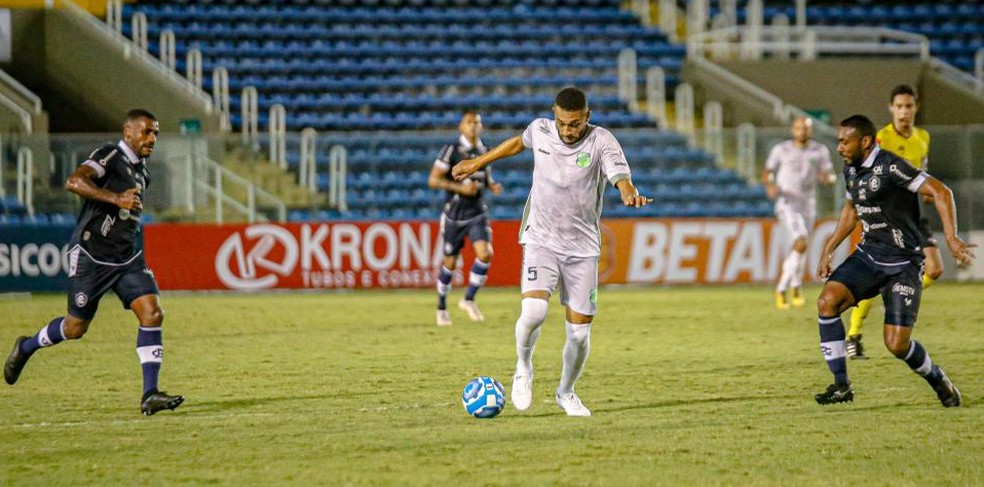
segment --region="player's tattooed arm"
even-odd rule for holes
[[[488,152],[476,158],[462,161],[455,165],[452,169],[452,174],[455,179],[459,181],[480,170],[489,164],[497,160],[518,154],[525,149],[523,144],[522,137],[518,135],[504,141]]]
[[[95,182],[97,175],[96,170],[86,165],[82,165],[67,179],[65,189],[84,198],[105,202],[127,210],[142,210],[142,203],[139,196],[139,188],[131,188],[119,194],[100,187]]]

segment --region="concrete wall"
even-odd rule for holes
[[[42,98],[49,119],[48,124],[53,132],[115,132],[120,130],[122,118],[129,109],[139,107],[147,108],[159,118],[163,132],[178,132],[181,119],[199,119],[203,132],[217,132],[219,128],[219,115],[207,111],[201,102],[171,80],[166,79],[158,69],[127,54],[113,39],[84,19],[64,10],[14,9],[12,13],[13,61],[1,67]]]
[[[870,59],[822,59],[811,62],[787,61],[739,62],[723,62],[718,64],[736,74],[778,96],[786,102],[806,110],[823,110],[830,113],[832,124],[836,125],[839,120],[858,113],[866,115],[879,126],[890,122],[890,115],[887,109],[889,94],[895,85],[903,83],[911,84],[921,89],[920,82],[923,63],[916,61]]]

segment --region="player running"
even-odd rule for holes
[[[528,148],[534,153],[533,183],[521,223],[520,242],[523,246],[522,293],[521,314],[515,326],[518,359],[511,392],[512,402],[519,411],[531,407],[533,377],[532,354],[547,312],[549,298],[560,282],[560,301],[566,308],[566,341],[563,353],[563,368],[556,396],[556,403],[570,416],[591,416],[573,389],[589,354],[591,325],[596,309],[600,239],[600,218],[606,179],[618,189],[624,206],[641,207],[653,201],[638,192],[632,183],[630,169],[619,143],[608,129],[589,124],[590,113],[585,93],[570,86],[557,94],[553,108],[554,121],[544,118],[534,120],[521,135],[512,137],[480,157],[461,162],[452,168],[455,178],[460,180],[484,168],[494,161],[515,155]]]
[[[958,235],[953,194],[947,186],[892,153],[878,148],[874,124],[863,115],[854,115],[841,122],[838,135],[838,151],[845,160],[844,172],[847,188],[846,200],[836,228],[824,244],[817,271],[819,277],[827,280],[818,299],[819,329],[822,352],[835,382],[814,398],[820,405],[851,401],[854,395],[847,372],[844,328],[840,314],[860,300],[869,299],[881,294],[886,310],[883,330],[884,342],[889,351],[926,380],[932,386],[944,407],[960,406],[961,395],[940,366],[934,364],[924,347],[910,336],[918,314],[921,296],[920,276],[924,258],[919,222],[919,194],[931,198],[941,219],[946,243],[957,262],[968,263],[973,260],[972,244],[962,241]],[[862,239],[854,252],[831,273],[832,253],[842,241],[852,233],[859,220],[862,226]]]
[[[163,310],[160,305],[158,285],[143,256],[140,219],[143,192],[151,183],[145,160],[153,152],[159,132],[159,123],[147,110],[136,109],[128,112],[123,125],[123,139],[114,145],[108,145],[96,150],[79,166],[66,183],[68,190],[84,198],[84,204],[70,243],[68,281],[68,312],[65,316],[54,318],[33,337],[18,337],[4,367],[5,381],[11,385],[15,384],[28,360],[39,349],[55,345],[63,341],[82,338],[96,314],[101,297],[112,288],[126,309],[132,309],[139,322],[136,351],[141,363],[143,378],[142,413],[148,415],[177,408],[185,399],[181,396],[170,395],[158,389],[158,378],[163,358],[162,335]]]
[[[446,191],[445,203],[440,220],[444,256],[443,265],[437,277],[438,301],[436,315],[437,326],[449,326],[453,324],[447,310],[446,303],[458,257],[467,237],[471,241],[476,257],[469,274],[469,286],[463,299],[457,305],[466,312],[472,321],[481,322],[484,318],[475,301],[476,292],[485,284],[493,255],[491,229],[487,209],[483,197],[484,190],[488,189],[495,195],[501,194],[503,187],[492,179],[491,167],[475,173],[457,183],[451,176],[451,169],[463,160],[476,157],[488,151],[480,137],[483,128],[480,115],[476,111],[468,110],[463,113],[459,126],[460,135],[456,143],[444,146],[434,163],[428,179],[428,187],[435,189],[442,189]]]
[[[836,182],[829,150],[824,144],[811,140],[812,120],[808,118],[796,118],[791,125],[792,139],[779,143],[773,147],[766,162],[762,177],[769,198],[775,201],[775,211],[777,218],[793,241],[790,251],[783,263],[780,277],[775,290],[776,307],[781,310],[803,306],[806,302],[800,290],[805,266],[809,234],[813,228],[816,215],[816,182],[829,186]],[[787,300],[786,290],[791,288],[791,301]]]
[[[919,108],[917,93],[913,87],[904,84],[897,86],[892,90],[889,107],[893,120],[876,134],[879,147],[907,160],[913,167],[927,171],[929,159],[928,159],[930,136],[927,131],[913,125]],[[919,228],[922,240],[922,248],[925,255],[925,265],[922,281],[922,288],[927,288],[943,274],[942,257],[935,238],[929,228],[928,218],[920,217]],[[862,300],[852,312],[846,347],[848,357],[854,359],[866,358],[861,340],[864,323],[874,300]],[[924,198],[925,203],[931,202]]]

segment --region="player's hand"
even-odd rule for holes
[[[959,236],[954,236],[954,237],[946,239],[947,246],[957,263],[962,266],[969,265],[976,257],[974,253],[971,249],[977,247],[976,244],[963,241]]]
[[[625,206],[639,208],[647,205],[653,201],[653,198],[646,197],[636,192],[627,194],[625,193],[621,193],[621,198]]]
[[[474,159],[467,159],[460,162],[452,167],[452,175],[455,180],[460,181],[481,169]]]
[[[129,210],[135,210],[142,211],[142,202],[139,195],[140,188],[135,187],[118,194],[117,193],[116,204],[119,208]]]
[[[816,274],[820,280],[825,280],[830,276],[832,272],[832,268],[831,264],[833,259],[832,253],[822,254],[818,263]]]
[[[771,200],[775,200],[778,196],[778,187],[773,184],[767,184],[765,190],[766,188],[767,197]]]
[[[490,189],[493,195],[497,196],[503,193],[503,186],[499,183],[494,183],[490,186],[489,190]]]
[[[479,193],[479,186],[469,179],[466,179],[457,184],[456,192],[460,195],[468,197],[475,196]]]

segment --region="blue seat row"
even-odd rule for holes
[[[553,105],[553,97],[547,94],[531,95],[496,95],[480,96],[476,95],[432,96],[425,93],[414,95],[397,94],[393,95],[376,93],[368,96],[357,94],[338,95],[327,93],[317,97],[277,97],[259,96],[257,104],[260,111],[268,111],[273,104],[283,104],[288,112],[301,111],[315,111],[356,110],[369,109],[379,111],[430,111],[459,110],[466,107],[488,111],[497,110],[536,110]],[[591,109],[600,111],[621,110],[625,103],[616,95],[600,95],[591,98]],[[241,97],[231,97],[230,106],[232,111],[240,111]]]
[[[151,4],[141,6],[139,10],[163,22],[192,22],[199,21],[237,23],[254,22],[265,22],[274,17],[289,22],[348,23],[423,23],[427,24],[450,23],[467,23],[479,18],[488,22],[504,22],[531,21],[560,24],[574,22],[585,24],[638,24],[638,19],[630,12],[617,9],[575,8],[568,7],[551,9],[537,8],[530,9],[486,8],[349,8],[313,6],[280,6],[268,5],[231,7],[223,5],[204,6],[192,5],[165,5],[157,6]],[[124,8],[124,15],[129,16],[133,8],[128,4]]]
[[[403,74],[396,76],[381,76],[377,75],[359,76],[292,76],[288,79],[277,77],[271,81],[269,76],[253,75],[230,78],[229,85],[231,92],[238,92],[248,86],[253,86],[266,96],[280,95],[286,99],[294,93],[310,93],[312,97],[328,93],[371,93],[381,91],[405,92],[436,88],[458,87],[462,89],[528,88],[551,92],[566,86],[578,86],[590,92],[617,85],[617,75],[600,73],[595,76],[532,76],[528,78],[495,76],[472,76],[450,77],[435,72],[433,76],[420,77]],[[667,86],[671,89],[679,83],[680,78],[671,67],[667,71],[665,79]],[[205,91],[212,91],[212,81],[210,77],[202,81]],[[641,74],[637,81],[642,84],[646,81]],[[183,69],[183,62],[178,62],[179,69]]]
[[[320,131],[357,130],[403,130],[444,128],[457,125],[461,117],[460,112],[420,112],[374,113],[367,115],[356,112],[344,114],[305,112],[296,112],[287,117],[286,128],[290,131],[299,131],[308,126]],[[593,116],[592,121],[607,127],[642,127],[651,126],[653,122],[645,114],[626,112],[604,112]],[[493,112],[483,115],[483,123],[499,128],[524,128],[535,118],[550,114],[510,113]],[[241,125],[241,115],[234,113],[230,117],[232,124],[237,127]],[[268,115],[261,113],[258,117],[259,125],[265,127],[268,123]]]
[[[76,222],[76,215],[69,213],[38,213],[33,215],[14,213],[9,214],[0,214],[0,226],[73,226]]]

